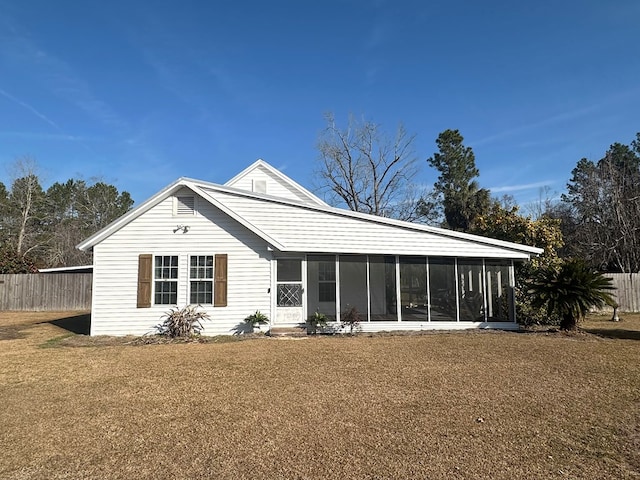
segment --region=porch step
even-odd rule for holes
[[[307,337],[307,331],[306,326],[272,326],[270,330],[266,334],[273,337]]]

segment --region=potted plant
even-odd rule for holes
[[[248,316],[244,320],[246,324],[250,326],[251,332],[260,331],[260,326],[263,325],[268,324],[269,320],[267,316],[262,313],[257,309],[256,312]]]
[[[315,335],[319,326],[321,328],[327,326],[327,317],[325,314],[321,313],[317,310],[316,310],[313,315],[310,315],[307,320],[307,334]]]

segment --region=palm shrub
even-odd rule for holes
[[[201,305],[188,305],[182,308],[173,307],[163,315],[161,324],[157,326],[159,334],[167,336],[171,338],[182,337],[189,337],[195,335],[199,335],[203,329],[202,321],[211,319],[205,311],[199,310]]]
[[[325,314],[321,313],[317,310],[311,315],[307,318],[308,333],[315,335],[317,332],[318,327],[322,328],[326,326],[328,318]]]
[[[268,323],[269,321],[268,317],[264,314],[257,310],[256,312],[246,317],[244,321],[253,329],[257,326]]]
[[[529,292],[532,296],[533,305],[545,307],[549,315],[557,314],[560,318],[560,328],[564,330],[575,330],[579,321],[585,316],[592,307],[600,308],[615,301],[611,293],[614,288],[611,279],[605,277],[580,259],[569,259],[558,264],[539,269],[530,282]]]

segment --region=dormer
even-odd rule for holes
[[[325,202],[285,175],[264,161],[260,159],[251,165],[227,182],[226,181],[225,186],[236,188],[260,194],[289,199],[311,204],[324,206],[328,206]]]

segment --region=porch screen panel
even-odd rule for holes
[[[400,257],[400,281],[401,303],[401,321],[428,321],[429,317],[429,310],[427,291],[427,261],[426,257]]]
[[[482,260],[462,259],[458,259],[458,289],[460,313],[460,321],[472,321],[481,322],[485,320],[484,309],[484,302],[483,269]]]
[[[431,321],[457,321],[456,277],[455,276],[455,259],[441,258],[435,258],[429,257],[429,278],[431,309]]]
[[[394,256],[369,256],[369,264],[370,310],[371,321],[397,321],[396,269]]]
[[[361,321],[366,321],[368,309],[367,280],[367,260],[366,256],[360,255],[347,256],[346,254],[339,257],[339,271],[340,305],[341,313],[355,306],[360,315]]]
[[[336,257],[332,255],[307,256],[307,316],[313,315],[317,311],[324,314],[330,319],[334,320],[336,316]]]
[[[506,261],[486,261],[485,265],[486,275],[487,303],[487,321],[496,322],[504,322],[513,321],[510,304],[513,289],[510,283],[510,264]]]

